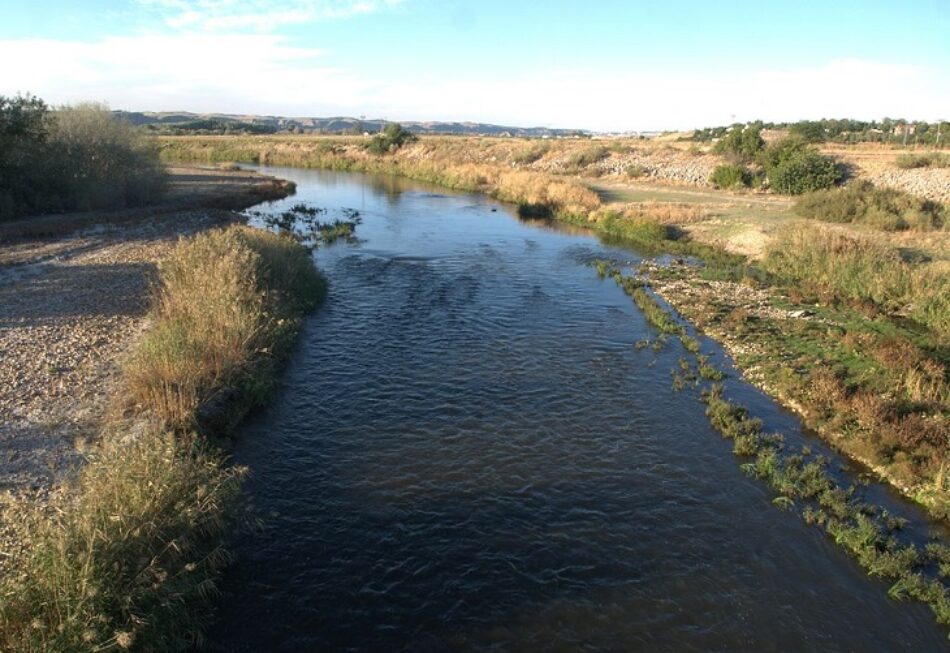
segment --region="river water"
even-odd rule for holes
[[[727,443],[708,424],[696,390],[673,391],[670,372],[683,352],[677,341],[658,352],[632,345],[655,334],[626,295],[585,263],[600,256],[636,263],[636,253],[606,247],[591,235],[518,220],[511,208],[481,196],[454,194],[397,179],[298,169],[263,169],[298,183],[297,196],[262,208],[276,212],[300,201],[328,209],[328,219],[348,209],[360,210],[359,244],[336,243],[314,254],[331,281],[328,301],[307,323],[273,404],[250,419],[237,435],[233,457],[253,471],[246,491],[264,525],[235,543],[236,561],[225,576],[217,624],[209,634],[209,649],[223,651],[948,651],[946,633],[936,626],[927,606],[888,600],[886,584],[869,578],[845,553],[794,513],[777,510],[765,485],[743,475]],[[800,437],[798,421],[733,375],[726,392],[791,438]],[[722,352],[706,340],[703,350],[723,362]]]

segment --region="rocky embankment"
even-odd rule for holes
[[[94,437],[98,425],[108,408],[105,398],[118,373],[121,359],[142,329],[158,262],[180,236],[231,222],[241,217],[231,211],[215,208],[183,210],[181,206],[248,206],[290,190],[278,181],[254,174],[186,169],[172,170],[170,191],[162,205],[139,210],[97,214],[73,214],[0,225],[0,457],[0,490],[44,489],[81,457],[88,439]]]
[[[709,186],[708,179],[714,168],[722,163],[721,158],[713,155],[695,154],[673,148],[664,148],[656,150],[641,150],[635,149],[625,153],[615,152],[586,168],[599,176],[615,176],[632,180],[655,181],[695,186]],[[558,174],[564,174],[572,172],[571,154],[565,154],[553,158],[540,160],[531,165],[529,169]]]

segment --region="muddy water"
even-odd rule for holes
[[[302,200],[328,209],[328,219],[348,208],[360,210],[359,245],[336,244],[315,253],[332,284],[328,302],[308,321],[277,398],[238,433],[234,457],[254,470],[247,490],[264,522],[261,530],[241,537],[227,577],[217,625],[209,634],[211,649],[226,651],[942,651],[948,642],[924,605],[897,603],[832,543],[793,513],[776,510],[766,487],[742,474],[727,443],[707,425],[696,391],[673,392],[670,371],[683,351],[673,341],[661,352],[634,349],[633,342],[656,335],[612,281],[600,281],[586,261],[606,255],[635,263],[635,253],[608,248],[590,236],[519,221],[509,208],[478,196],[449,194],[399,180],[339,173],[280,169],[271,172],[298,182],[298,196],[266,208],[278,211]],[[797,438],[797,421],[733,377],[728,394],[752,406],[770,427]]]

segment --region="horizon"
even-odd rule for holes
[[[786,122],[836,117],[871,121],[891,117],[932,122],[950,118],[949,49],[945,44],[950,14],[937,0],[844,2],[829,8],[810,2],[781,2],[766,9],[745,0],[713,6],[693,0],[683,0],[658,7],[646,3],[557,1],[539,12],[498,2],[436,2],[432,0],[259,0],[94,0],[77,7],[64,0],[26,6],[0,0],[6,21],[0,27],[0,56],[19,65],[0,76],[0,95],[31,93],[54,105],[93,101],[129,112],[182,112],[293,117],[376,116],[373,120],[488,123],[494,125],[611,132],[679,131],[751,121]]]

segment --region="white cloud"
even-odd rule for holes
[[[228,30],[242,30],[271,31],[282,25],[305,23],[328,19],[345,18],[370,13],[400,4],[401,0],[179,0],[138,0],[140,5],[157,13],[168,27],[181,30],[221,31]]]
[[[393,119],[476,120],[519,125],[541,125],[611,130],[686,128],[760,118],[774,121],[826,117],[880,118],[884,116],[926,119],[950,118],[950,91],[938,69],[861,60],[836,60],[817,66],[788,69],[691,73],[596,70],[543,71],[532,77],[504,76],[493,70],[456,74],[450,79],[426,75],[423,69],[399,79],[380,71],[363,74],[329,65],[320,49],[293,46],[286,37],[267,33],[194,33],[185,31],[161,35],[114,37],[91,43],[49,40],[0,40],[0,60],[19,62],[0,75],[0,94],[30,91],[55,104],[95,99],[122,109],[275,114],[300,116],[361,115]]]

